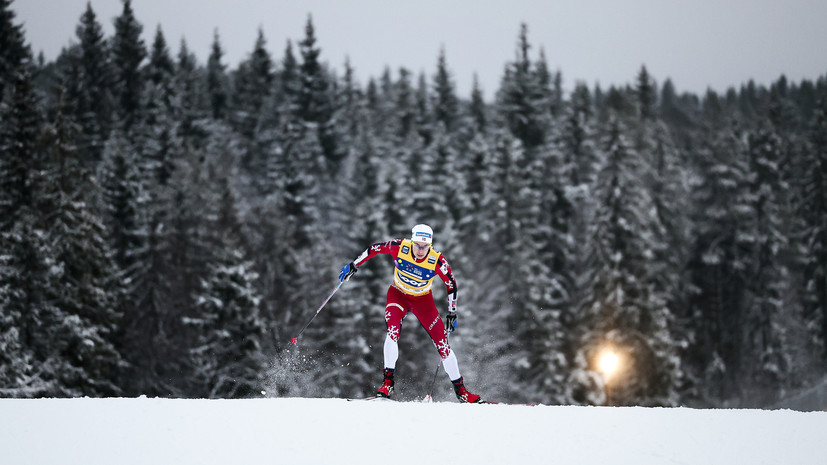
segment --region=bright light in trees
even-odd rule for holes
[[[604,349],[598,357],[598,371],[608,380],[617,369],[620,361],[618,356],[612,349]]]

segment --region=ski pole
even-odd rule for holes
[[[333,290],[328,296],[317,310],[313,316],[303,328],[299,331],[298,335],[291,339],[291,343],[297,344],[298,339],[301,335],[320,312],[322,309],[328,302],[336,292],[342,285],[345,281],[341,281]]]
[[[440,360],[437,365],[435,371],[431,386],[429,392],[428,396],[426,397],[427,398],[429,403],[432,398],[433,391],[440,366],[442,365],[442,359],[440,356]],[[448,331],[447,333],[446,331],[446,340],[450,335],[452,331]]]

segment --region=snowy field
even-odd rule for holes
[[[139,398],[131,399],[0,400],[0,463],[7,465],[60,465],[304,464],[390,464],[409,465],[462,464],[661,465],[668,464],[727,465],[827,465],[827,412],[804,413],[785,410],[699,410],[689,409],[466,405],[455,403],[407,403],[383,401],[350,401],[335,399],[171,400]]]

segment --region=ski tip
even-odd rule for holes
[[[296,337],[292,337],[294,338],[291,338],[291,343],[293,344],[297,344],[297,342],[298,342]]]

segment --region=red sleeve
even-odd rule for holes
[[[450,265],[444,255],[440,255],[436,269],[437,274],[445,284],[448,298],[449,308],[450,311],[456,311],[457,290],[458,290],[456,281],[454,278]]]
[[[391,241],[375,243],[369,247],[359,255],[354,262],[354,264],[357,268],[375,256],[381,254],[391,254],[395,259],[398,255],[400,246],[402,241],[400,239]]]

